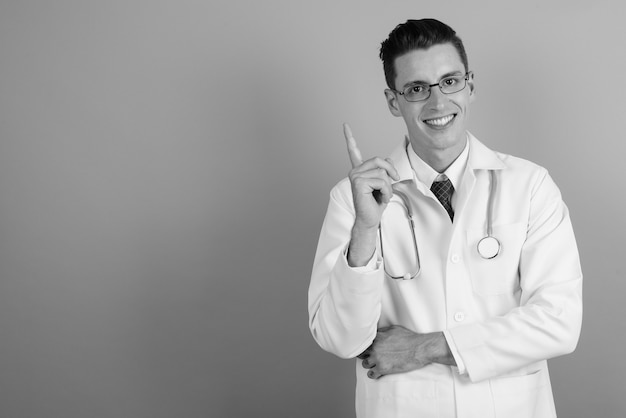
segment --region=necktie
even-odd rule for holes
[[[445,180],[432,182],[431,190],[440,202],[444,208],[447,212],[452,222],[453,221],[454,213],[451,203],[451,198],[454,191],[454,188],[450,180],[447,177]]]

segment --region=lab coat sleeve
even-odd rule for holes
[[[449,330],[444,330],[443,333],[452,355],[456,363],[457,371],[461,376],[467,374],[465,365],[462,358],[459,353],[453,340],[450,334]]]
[[[322,348],[342,358],[353,358],[370,346],[376,335],[381,309],[381,297],[384,280],[384,274],[378,254],[367,267],[352,268],[348,265],[345,252],[349,243],[351,231],[355,218],[349,183],[345,180],[331,191],[330,201],[320,235],[312,272],[308,296],[309,324],[313,337]]]
[[[577,247],[567,208],[561,198],[560,191],[543,168],[535,177],[530,196],[530,205],[527,234],[520,256],[519,271],[521,294],[520,306],[513,309],[504,315],[450,329],[447,332],[462,359],[469,378],[475,382],[494,377],[518,369],[536,362],[569,353],[575,349],[579,337],[582,319],[582,275]]]

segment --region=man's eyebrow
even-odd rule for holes
[[[433,84],[426,81],[419,80],[416,80],[408,82],[407,83],[403,85],[403,89],[414,85],[428,85]],[[443,74],[439,80],[440,81],[448,77],[453,76],[457,76],[464,75],[466,74],[459,70],[455,70],[457,71],[453,71]]]

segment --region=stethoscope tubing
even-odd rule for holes
[[[497,178],[495,174],[495,170],[489,170],[490,176],[490,186],[487,219],[487,236],[492,236],[492,227],[493,211],[495,196],[494,190],[498,189],[497,188]]]
[[[493,236],[493,211],[495,203],[495,192],[497,189],[497,177],[494,170],[489,170],[490,180],[487,214],[486,236],[481,239],[477,245],[477,251],[482,258],[487,260],[495,258],[499,254],[501,249],[501,245],[498,239]],[[381,253],[385,274],[389,277],[396,280],[409,280],[413,279],[419,275],[421,271],[421,265],[414,224],[413,213],[408,196],[403,192],[394,189],[393,194],[399,197],[406,212],[412,235],[412,239],[415,253],[416,265],[413,273],[407,273],[401,276],[394,276],[388,272],[384,263],[384,256],[382,228],[382,221],[379,227],[379,237]]]
[[[408,221],[412,232],[412,240],[414,248],[414,252],[416,257],[416,264],[413,274],[408,273],[402,276],[394,276],[387,272],[384,262],[383,236],[382,235],[382,222],[379,226],[379,237],[381,253],[381,258],[383,258],[383,265],[386,275],[395,280],[410,280],[418,276],[421,271],[421,266],[418,247],[415,232],[413,213],[408,197],[402,192],[398,190],[394,190],[394,194],[400,198],[404,204],[400,205],[403,206],[407,214]]]
[[[477,250],[480,256],[485,259],[493,259],[500,253],[501,247],[499,240],[493,236],[493,212],[495,196],[495,190],[497,190],[497,177],[495,174],[495,170],[489,170],[490,176],[490,186],[488,203],[487,214],[487,235],[479,241],[477,245]]]

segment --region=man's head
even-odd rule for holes
[[[468,71],[467,57],[460,39],[450,27],[433,19],[426,19],[417,21],[410,21],[395,28],[381,47],[381,55],[389,88],[384,91],[390,111],[395,116],[403,118],[407,127],[410,141],[415,152],[432,167],[438,170],[444,169],[462,152],[466,142],[466,125],[470,103],[474,98],[474,85],[472,72]]]
[[[386,40],[382,42],[379,55],[383,63],[386,82],[389,88],[395,89],[395,79],[397,74],[394,64],[396,58],[407,53],[417,49],[427,49],[434,45],[449,43],[456,49],[467,73],[469,71],[468,60],[462,40],[457,36],[455,31],[447,25],[435,19],[422,19],[420,20],[408,20],[406,23],[400,24],[391,32]]]

